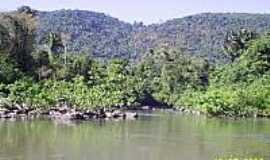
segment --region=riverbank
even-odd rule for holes
[[[4,104],[2,103],[0,107],[0,119],[32,119],[42,117],[46,117],[50,119],[72,120],[76,121],[77,120],[85,121],[89,120],[102,119],[136,119],[138,116],[137,112],[130,111],[117,108],[112,108],[108,109],[104,108],[92,109],[93,110],[87,109],[79,109],[74,106],[69,105],[65,103],[60,103],[54,106],[53,106],[46,108],[35,108],[27,106],[24,104],[21,105],[17,104]]]
[[[83,108],[71,105],[66,102],[60,102],[53,106],[47,107],[32,107],[25,104],[15,104],[8,101],[3,101],[3,98],[0,104],[0,119],[34,119],[38,118],[43,117],[53,120],[76,121],[104,120],[108,120],[121,119],[123,120],[128,119],[137,119],[139,115],[138,112],[150,112],[158,110],[165,111],[169,111],[175,113],[179,113],[189,115],[193,115],[197,116],[204,115],[208,117],[228,118],[232,119],[247,118],[251,117],[254,118],[270,118],[270,114],[262,111],[260,113],[259,111],[248,115],[236,116],[229,116],[224,114],[214,115],[198,110],[192,109],[192,107],[161,107],[141,106],[133,108],[125,107],[119,108],[121,107],[109,107],[111,108],[100,107],[91,109],[87,108]]]

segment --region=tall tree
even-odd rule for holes
[[[63,33],[62,31],[61,36],[62,43],[64,47],[64,52],[65,66],[67,62],[67,55],[68,43],[71,39],[71,34],[69,33]]]
[[[256,38],[257,36],[257,34],[249,30],[245,29],[241,29],[240,31],[236,32],[232,31],[227,34],[224,43],[224,48],[225,52],[229,58],[230,58],[232,62],[236,60],[242,54],[244,50],[248,48],[248,42],[251,40]]]
[[[35,16],[26,12],[11,12],[13,13],[5,14],[0,14],[0,22],[1,20],[0,29],[0,49],[3,54],[6,54],[14,60],[22,71],[31,71],[32,63],[32,58],[31,53],[33,50],[34,46],[33,46],[35,39],[35,30],[37,25]]]
[[[59,55],[62,51],[63,53],[63,51],[65,47],[62,40],[61,35],[56,33],[50,32],[48,36],[45,39],[45,45],[47,49],[49,56],[50,61],[52,62],[54,60],[54,56],[57,55]]]

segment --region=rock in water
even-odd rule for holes
[[[124,119],[134,119],[138,117],[138,114],[135,112],[125,112],[124,115]]]

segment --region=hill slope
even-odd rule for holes
[[[130,34],[132,30],[132,25],[118,20],[118,19],[107,16],[105,14],[92,12],[88,11],[70,10],[59,10],[61,11],[45,12],[39,12],[39,22],[40,26],[38,30],[38,40],[41,40],[44,36],[50,32],[54,32],[58,33],[62,32],[71,34],[71,40],[69,43],[69,51],[92,53],[94,56],[110,58],[117,53],[117,56],[123,56],[127,55],[128,51],[128,41]]]
[[[168,47],[180,48],[187,52],[187,53],[207,58],[212,61],[226,61],[222,49],[223,40],[227,32],[231,30],[238,30],[241,28],[246,28],[261,33],[270,30],[270,14],[261,14],[219,13],[206,13],[170,20],[164,23],[145,26],[141,24],[129,24],[101,13],[87,11],[73,10],[58,10],[60,11],[46,12],[39,12],[40,22],[40,26],[38,31],[39,39],[51,31],[54,32],[66,32],[71,33],[72,40],[69,43],[69,50],[76,52],[84,52],[88,54],[91,54],[96,57],[106,58],[119,57],[136,59],[151,48]]]
[[[260,33],[264,33],[270,29],[270,15],[256,14],[233,14],[209,13],[205,13],[177,19],[171,20],[159,25],[155,25],[149,26],[145,32],[146,36],[144,36],[144,39],[152,39],[148,37],[155,37],[151,42],[150,40],[149,46],[154,47],[164,43],[164,42],[170,46],[173,46],[177,48],[182,48],[189,53],[204,57],[209,57],[207,58],[214,61],[217,60],[224,60],[223,47],[224,38],[228,32],[233,30],[236,31],[241,30],[239,29],[244,28]]]

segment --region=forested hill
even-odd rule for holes
[[[107,58],[115,57],[130,58],[138,58],[144,53],[153,48],[170,47],[179,48],[183,49],[187,53],[209,58],[212,61],[224,61],[222,46],[226,33],[232,30],[239,30],[240,28],[244,28],[261,33],[270,30],[270,14],[264,14],[216,13],[206,13],[170,20],[164,23],[146,26],[141,23],[129,24],[101,13],[87,11],[73,10],[58,10],[60,11],[46,12],[39,12],[39,17],[40,24],[38,32],[39,40],[41,38],[50,32],[59,32],[70,33],[71,37],[68,47],[70,51],[79,52],[84,52],[92,55],[96,57]]]
[[[148,26],[144,32],[142,37],[148,46],[152,47],[156,47],[163,44],[168,44],[170,48],[172,46],[182,48],[189,53],[204,57],[209,57],[207,58],[214,61],[217,60],[224,60],[223,47],[223,43],[227,33],[231,31],[237,31],[243,28],[248,29],[255,32],[262,33],[266,32],[270,30],[270,14],[245,14],[235,13],[231,14],[229,13],[225,14],[219,13],[204,13],[196,15],[170,20],[162,24]]]
[[[132,25],[119,20],[101,13],[92,12],[88,11],[74,10],[58,10],[60,11],[44,12],[39,12],[39,21],[38,38],[40,41],[44,37],[50,32],[61,33],[69,33],[71,37],[69,43],[68,47],[69,51],[79,52],[83,52],[91,54],[97,57],[103,57],[108,58],[118,56],[122,57],[126,57],[129,50],[129,38],[131,34],[132,30]]]

